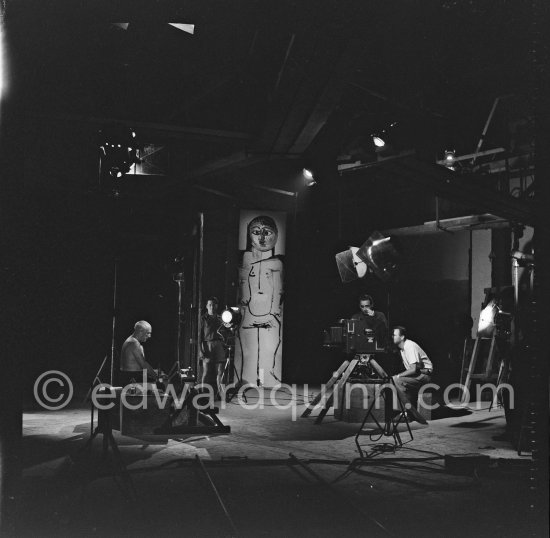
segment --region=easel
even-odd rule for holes
[[[355,368],[359,362],[360,359],[356,357],[350,360],[345,360],[335,372],[329,381],[323,386],[321,391],[307,406],[301,416],[303,418],[308,417],[319,402],[324,399],[325,403],[319,415],[316,417],[315,424],[320,424],[330,408],[333,404],[335,394],[339,393],[343,386],[347,381]]]

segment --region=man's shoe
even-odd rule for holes
[[[395,420],[399,420],[401,417],[403,413],[401,410],[393,410],[392,413],[392,419]]]
[[[422,415],[413,407],[412,407],[407,411],[410,418],[410,420],[414,420],[420,423],[420,424],[427,425],[428,423]]]

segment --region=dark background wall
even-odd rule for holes
[[[116,353],[137,319],[146,319],[153,324],[153,338],[145,349],[152,364],[169,370],[175,360],[177,325],[177,286],[173,280],[174,258],[183,256],[185,265],[183,363],[192,363],[192,329],[202,305],[196,304],[194,277],[201,212],[204,216],[203,269],[200,285],[203,298],[215,294],[223,305],[236,303],[239,209],[273,209],[273,197],[246,201],[204,194],[180,187],[176,196],[159,198],[157,185],[167,178],[130,176],[121,181],[119,197],[112,197],[113,184],[98,181],[95,141],[88,133],[63,126],[43,141],[38,129],[25,130],[18,139],[27,143],[13,149],[5,204],[7,262],[4,269],[15,311],[9,320],[18,342],[24,341],[21,361],[25,364],[23,385],[28,396],[36,376],[46,369],[56,368],[67,372],[81,387],[90,383],[105,354],[110,353],[114,268],[117,259],[118,279],[115,342]],[[447,334],[458,331],[456,316],[469,311],[468,234],[440,234],[417,238],[399,237],[402,259],[399,277],[387,285],[373,275],[345,285],[340,281],[334,256],[351,245],[360,246],[373,231],[419,223],[433,218],[433,195],[406,184],[388,191],[383,178],[340,178],[329,154],[318,161],[318,186],[302,190],[287,206],[287,246],[285,258],[285,309],[283,374],[285,382],[325,382],[343,357],[322,347],[323,330],[340,318],[351,316],[357,309],[358,294],[371,293],[379,309],[389,314],[392,323],[404,323],[428,352],[442,362],[447,355]],[[269,162],[252,172],[258,184],[276,172]],[[34,148],[30,155],[23,150],[28,146]]]
[[[65,371],[79,384],[88,384],[110,348],[115,259],[118,273],[115,345],[117,352],[137,319],[146,319],[153,324],[153,337],[146,347],[147,356],[154,365],[168,370],[175,360],[178,287],[173,280],[174,258],[185,257],[184,324],[187,330],[195,316],[197,305],[193,303],[193,268],[196,252],[198,209],[187,204],[154,207],[126,198],[115,200],[108,196],[28,191],[9,208],[15,219],[12,240],[17,252],[17,267],[9,267],[18,283],[19,296],[16,317],[25,326],[29,347],[24,373],[26,392],[30,391],[34,380],[43,370],[55,368]],[[306,209],[288,216],[285,270],[284,378],[288,382],[319,383],[326,380],[343,357],[322,347],[322,332],[339,318],[351,316],[357,309],[357,298],[360,293],[371,293],[379,309],[390,314],[391,322],[406,324],[415,338],[434,356],[445,356],[446,336],[453,328],[456,314],[468,311],[468,246],[459,235],[400,239],[403,261],[398,279],[386,285],[371,273],[365,278],[343,285],[339,277],[334,256],[352,244],[360,245],[377,226],[375,213],[359,227],[336,228],[328,210],[319,218],[318,209]],[[215,294],[223,305],[236,303],[239,207],[232,206],[204,211],[204,251],[202,285],[203,298]],[[189,363],[190,349],[186,344],[184,362]]]

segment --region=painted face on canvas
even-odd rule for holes
[[[252,247],[262,252],[265,252],[273,249],[277,241],[278,235],[276,230],[269,225],[258,223],[251,226],[249,231]]]

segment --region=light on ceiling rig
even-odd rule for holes
[[[99,134],[100,138],[100,150],[101,168],[113,178],[121,178],[128,173],[133,165],[141,162],[139,158],[139,150],[136,138],[136,134],[133,129],[120,125],[108,125],[101,130]]]
[[[451,167],[455,164],[456,160],[456,154],[455,150],[446,150],[444,154],[444,158],[445,166],[450,167]]]
[[[398,124],[397,122],[393,122],[387,127],[380,131],[376,131],[371,135],[372,141],[374,145],[377,152],[387,150],[392,144],[393,140],[395,131],[394,131]]]
[[[372,137],[373,142],[376,148],[383,148],[386,144],[384,139],[379,135],[373,134]]]
[[[304,180],[304,183],[306,187],[310,187],[316,184],[316,181],[313,173],[310,169],[306,168],[304,168],[302,172]]]

